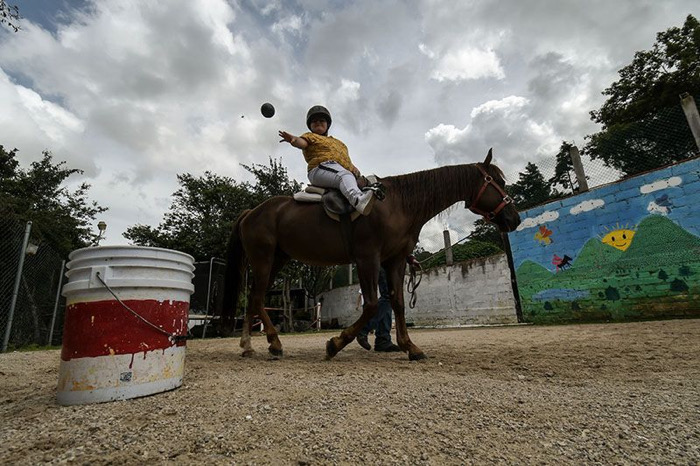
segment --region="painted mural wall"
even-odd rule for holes
[[[700,316],[700,159],[696,159],[595,189],[577,196],[543,205],[521,213],[523,221],[517,230],[509,234],[524,320],[538,323],[572,321],[629,320],[674,317]]]

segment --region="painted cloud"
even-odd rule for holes
[[[524,219],[520,225],[518,226],[517,231],[521,231],[525,229],[535,227],[542,224],[556,220],[560,217],[557,211],[546,211],[536,217]]]
[[[646,194],[671,187],[677,186],[682,183],[682,179],[678,176],[662,180],[658,180],[654,182],[640,187],[640,191],[642,194]]]
[[[594,200],[589,200],[582,202],[575,206],[571,208],[570,213],[573,215],[577,215],[580,213],[587,212],[599,208],[603,207],[606,203],[601,199],[592,199]]]

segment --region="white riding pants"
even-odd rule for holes
[[[356,205],[358,198],[362,195],[362,191],[358,187],[354,174],[336,162],[329,161],[320,163],[320,165],[308,172],[308,177],[311,184],[321,187],[339,189],[348,200],[352,206]]]

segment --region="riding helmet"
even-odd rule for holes
[[[332,121],[331,115],[329,111],[323,106],[319,105],[315,105],[308,110],[307,115],[307,127],[311,130],[310,125],[312,117],[316,116],[321,115],[325,118],[328,124],[328,128],[330,128]]]

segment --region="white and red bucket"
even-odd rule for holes
[[[179,251],[149,247],[127,246],[105,246],[79,249],[69,255],[67,278],[62,294],[66,297],[66,307],[57,399],[60,404],[69,405],[128,399],[166,391],[181,386],[183,379],[190,296],[194,290],[192,282],[194,266],[192,257]]]

